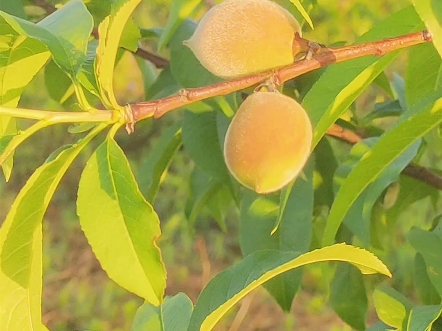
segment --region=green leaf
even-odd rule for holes
[[[51,61],[46,65],[44,69],[45,73],[45,85],[48,91],[51,98],[61,104],[63,104],[74,92],[74,90],[71,79],[55,64],[55,62]]]
[[[260,196],[251,191],[247,191],[241,202],[240,244],[244,257],[261,250],[272,249],[283,251],[296,251],[300,253],[306,252],[310,247],[312,232],[313,194],[313,173],[314,163],[312,159],[304,170],[306,178],[298,177],[287,197],[285,206],[278,204],[277,196]],[[300,285],[302,274],[301,270],[292,270],[272,279],[264,285],[284,311],[290,311],[293,299]],[[278,219],[281,219],[277,231],[271,234]]]
[[[24,10],[23,1],[21,0],[16,0],[14,1],[0,1],[0,11],[2,11],[6,12],[11,15],[19,17],[24,19],[26,18],[26,14]]]
[[[367,331],[391,331],[390,327],[388,327],[385,323],[381,322],[379,322],[373,325],[368,329],[365,330]]]
[[[329,127],[343,114],[354,101],[367,87],[399,54],[399,52],[393,52],[383,56],[380,60],[378,57],[370,56],[343,62],[328,67],[305,97],[302,103],[303,107],[308,111],[311,121],[315,128],[313,142],[314,147],[326,132]],[[376,25],[373,29],[357,40],[358,43],[371,41],[377,39],[381,39],[417,31],[421,28],[420,21],[411,5],[393,15],[382,23]],[[338,81],[335,77],[339,77]]]
[[[441,297],[433,285],[428,275],[427,268],[425,261],[421,253],[416,253],[414,261],[414,282],[416,289],[418,295],[421,301],[425,304],[436,304],[441,302]]]
[[[194,11],[200,6],[202,0],[174,0],[171,7],[169,16],[168,21],[160,37],[158,44],[158,50],[161,50],[170,40],[178,28],[187,18],[191,16]]]
[[[418,47],[412,47],[409,51],[406,72],[406,80],[405,84],[406,98],[409,105],[412,105],[420,100],[425,95],[442,89],[442,83],[441,79],[442,69],[442,60],[433,44],[427,43]]]
[[[338,266],[331,285],[331,291],[330,302],[332,307],[341,318],[354,329],[361,330],[365,330],[365,318],[367,311],[368,304],[367,297],[362,277],[356,268],[348,264],[340,264]]]
[[[171,58],[170,65],[172,73],[178,83],[185,88],[199,87],[208,85],[222,81],[219,77],[217,77],[205,69],[197,59],[189,47],[183,45],[183,41],[190,38],[196,28],[196,24],[189,20],[185,20],[177,29],[170,41]]]
[[[311,263],[325,261],[342,261],[351,263],[358,267],[364,274],[380,273],[388,276],[392,276],[386,266],[376,257],[371,253],[362,249],[343,244],[337,244],[300,255],[298,252],[268,250],[256,252],[245,257],[240,263],[225,270],[212,279],[204,289],[200,295],[191,317],[188,331],[211,330],[219,320],[235,304],[254,289],[276,276],[282,273]]]
[[[315,181],[317,177],[319,183],[315,185],[315,196],[314,201],[316,206],[326,205],[326,206],[330,207],[334,200],[333,180],[334,174],[338,166],[338,163],[332,147],[328,138],[322,138],[314,150],[316,164]]]
[[[139,168],[138,174],[140,190],[144,193],[146,199],[152,203],[155,199],[157,193],[163,176],[166,172],[174,155],[182,145],[181,128],[181,122],[176,122],[176,123],[163,132],[162,133],[158,141],[156,141],[152,149]]]
[[[0,11],[0,31],[2,31],[2,35],[0,35],[0,105],[12,108],[17,106],[24,89],[31,80],[46,62],[50,55],[43,43],[37,40],[22,36],[14,30],[13,26],[1,15],[3,14],[9,17],[14,17]],[[2,115],[0,118],[0,137],[7,135],[12,135],[16,133],[16,122],[14,118]],[[13,151],[5,161],[1,162],[5,180],[8,181],[12,172],[13,162]]]
[[[416,251],[423,255],[427,268],[427,272],[430,279],[433,285],[441,297],[442,295],[442,256],[440,253],[442,250],[442,239],[435,233],[426,231],[419,228],[413,228],[407,235],[407,239]]]
[[[440,56],[442,57],[442,4],[440,1],[432,0],[412,0],[413,5],[415,8],[421,19],[425,24],[428,29],[432,35],[434,45],[438,51]]]
[[[111,6],[111,14],[104,19],[100,24],[98,28],[100,37],[97,49],[97,56],[95,64],[95,69],[102,99],[105,101],[108,108],[118,109],[119,107],[114,94],[113,87],[113,78],[114,68],[117,52],[124,29],[134,10],[142,0],[115,0]]]
[[[347,212],[343,221],[352,233],[359,237],[366,246],[370,246],[370,231],[371,213],[374,205],[385,189],[390,185],[398,180],[401,172],[412,160],[416,155],[420,146],[420,141],[416,141],[402,153],[392,162],[387,166],[377,178],[367,185],[367,186],[357,199],[353,203]],[[373,137],[364,140],[354,145],[350,152],[349,159],[338,167],[335,174],[335,179],[338,187],[344,183],[351,172],[358,164],[376,143],[380,139]]]
[[[216,199],[218,194],[225,188],[219,181],[213,179],[205,172],[196,166],[191,173],[190,182],[190,188],[189,197],[186,203],[185,212],[187,218],[190,225],[193,226],[198,216],[201,214],[205,207],[210,207],[211,200]],[[218,207],[214,216],[222,231],[226,231],[226,227],[224,217],[222,217],[221,212]]]
[[[396,328],[400,330],[402,329],[402,326],[408,314],[412,307],[412,304],[404,297],[399,293],[392,288],[385,285],[382,285],[375,289],[373,296],[373,302],[376,309],[376,312],[380,320],[388,325]]]
[[[310,17],[302,5],[299,0],[290,0],[293,4],[298,10],[302,16],[304,18],[311,28],[312,29],[314,29],[313,24],[313,23]]]
[[[182,129],[182,138],[184,147],[186,151],[197,165],[215,179],[216,179],[222,182],[229,182],[230,178],[229,173],[225,164],[220,141],[218,135],[216,112],[208,112],[197,114],[185,110]]]
[[[418,306],[413,308],[410,313],[408,321],[407,330],[412,331],[431,331],[433,323],[439,318],[442,312],[442,305],[435,305],[433,306]]]
[[[99,146],[87,163],[80,180],[77,203],[77,212],[79,216],[81,226],[99,262],[110,278],[126,289],[136,294],[156,306],[162,303],[166,277],[165,270],[156,241],[160,235],[159,219],[152,207],[144,198],[139,190],[125,155],[113,139],[109,138]]]
[[[134,320],[131,331],[186,331],[188,326],[191,314],[193,309],[193,305],[189,297],[183,293],[179,293],[172,297],[166,297],[163,304],[158,307],[156,307],[148,303],[143,304],[137,311]]]
[[[442,120],[442,98],[434,102],[436,95],[425,99],[424,105],[418,104],[410,109],[406,114],[411,117],[406,118],[389,131],[382,135],[381,139],[377,142],[370,152],[366,154],[349,175],[341,187],[331,208],[323,238],[323,244],[328,245],[333,242],[336,233],[341,223],[350,207],[368,185],[379,177],[387,167],[416,141],[426,133],[439,124]]]
[[[42,242],[41,225],[43,217],[50,201],[62,177],[75,158],[82,150],[105,126],[101,126],[92,132],[85,138],[74,145],[65,147],[53,153],[44,164],[35,171],[21,190],[14,202],[0,230],[0,298],[0,330],[33,330],[41,324],[42,259]]]
[[[409,176],[401,175],[399,184],[400,186],[399,194],[394,205],[386,211],[386,220],[388,225],[393,228],[400,215],[404,212],[407,212],[407,208],[413,204],[414,202],[419,201],[427,197],[429,197],[433,199],[437,199],[439,195],[439,191],[436,189],[423,182],[410,177]]]

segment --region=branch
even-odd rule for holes
[[[168,60],[150,52],[139,47],[135,52],[125,49],[128,51],[139,57],[144,59],[150,62],[155,65],[158,69],[165,68],[169,64]],[[56,12],[57,8],[44,0],[31,0],[34,4],[43,9],[49,14]],[[91,33],[96,39],[99,39],[98,31],[95,27]]]
[[[182,89],[175,95],[153,101],[141,102],[128,105],[132,111],[134,122],[147,118],[152,117],[158,118],[170,111],[187,105],[199,101],[216,96],[225,95],[256,85],[270,79],[277,85],[314,70],[331,64],[345,61],[369,55],[381,56],[389,52],[431,41],[433,36],[426,29],[424,31],[364,44],[334,48],[322,47],[318,53],[308,60],[303,60],[279,69],[275,69],[260,73],[203,87],[190,89]],[[305,43],[307,41],[301,38],[297,35],[294,39],[301,43]]]

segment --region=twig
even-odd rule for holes
[[[151,62],[153,64],[159,69],[164,68],[169,64],[168,60],[150,52],[139,47],[135,52],[128,50],[137,56]],[[42,8],[49,14],[56,12],[57,8],[44,0],[30,0],[37,6]],[[97,39],[99,38],[98,31],[95,27],[90,34]]]
[[[137,103],[129,105],[133,113],[134,122],[147,118],[152,117],[158,118],[170,111],[187,105],[194,102],[217,96],[224,95],[253,86],[270,79],[277,85],[285,82],[313,70],[336,63],[369,55],[373,55],[380,56],[392,51],[431,41],[432,37],[426,29],[424,31],[374,42],[357,45],[335,48],[324,48],[310,59],[297,62],[288,66],[236,79],[198,88],[180,90],[178,94],[157,100]],[[305,42],[305,40],[297,36],[299,42]]]

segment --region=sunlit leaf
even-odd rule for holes
[[[373,302],[376,309],[376,312],[380,320],[386,324],[401,330],[404,322],[408,314],[412,307],[412,304],[404,297],[399,293],[392,288],[382,285],[375,289],[373,296]]]
[[[144,198],[139,190],[127,160],[123,152],[113,139],[109,138],[99,146],[87,163],[80,180],[77,204],[77,212],[79,216],[81,226],[99,262],[110,278],[126,289],[138,295],[157,307],[162,303],[165,285],[165,270],[156,241],[160,235],[159,219],[152,207]]]
[[[411,0],[414,6],[421,19],[425,24],[428,29],[432,35],[434,45],[438,51],[440,56],[442,57],[442,4],[440,1],[430,0]]]
[[[114,67],[121,36],[122,36],[124,29],[135,8],[137,7],[141,0],[115,0],[111,6],[111,14],[104,19],[100,24],[98,29],[100,37],[97,49],[97,55],[95,67],[98,81],[101,92],[102,99],[110,103],[106,106],[116,109],[120,108],[116,100],[113,89],[113,77]]]
[[[189,331],[205,330],[211,330],[219,320],[235,304],[251,291],[274,277],[289,270],[315,262],[334,261],[343,261],[351,263],[358,267],[363,274],[381,273],[390,277],[391,275],[386,266],[376,257],[371,253],[362,249],[343,244],[337,244],[300,255],[298,252],[266,250],[257,252],[247,256],[238,264],[222,272],[212,279],[204,289],[199,297],[190,321]]]
[[[41,323],[42,260],[42,244],[41,223],[49,203],[62,177],[75,158],[97,133],[105,127],[101,125],[85,138],[73,146],[66,146],[53,153],[43,165],[36,170],[21,190],[14,202],[0,230],[0,270],[0,321],[0,330],[13,330],[34,331]]]

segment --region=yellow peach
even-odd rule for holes
[[[309,117],[300,104],[291,98],[277,92],[255,92],[242,103],[229,126],[226,135],[224,146],[224,155],[227,166],[232,175],[243,185],[259,193],[269,193],[279,190],[295,178],[305,165],[310,153],[312,138],[312,127]]]
[[[192,51],[204,67],[215,75],[226,79],[235,78],[294,63],[294,57],[293,48],[299,53],[300,48],[292,47],[295,33],[301,34],[300,24],[289,12],[279,5],[269,0],[228,0],[211,8],[202,19],[191,38],[184,42]]]

